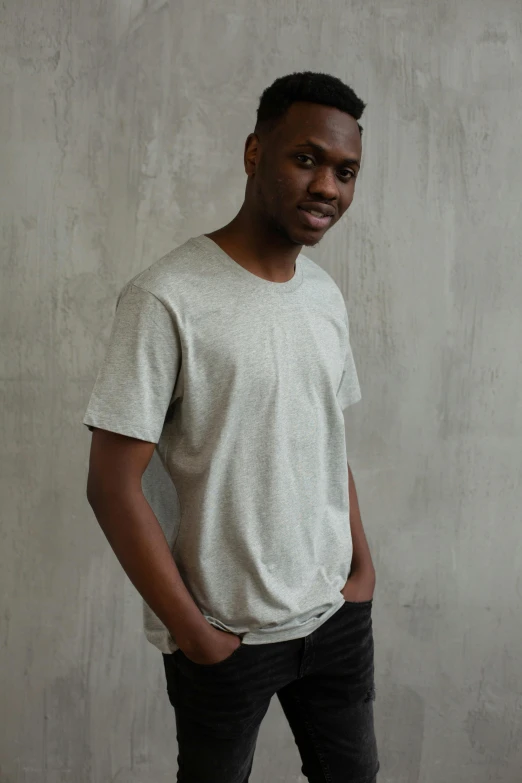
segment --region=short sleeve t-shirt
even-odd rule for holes
[[[84,419],[86,425],[158,444],[143,481],[144,492],[162,527],[185,585],[205,618],[217,628],[239,634],[247,645],[305,637],[333,615],[343,603],[342,589],[350,571],[352,548],[349,519],[348,473],[343,410],[362,397],[349,339],[349,322],[343,294],[329,274],[302,253],[298,256],[293,278],[283,284],[264,280],[238,264],[207,236],[201,235],[187,241],[131,280],[120,293],[107,353],[98,375]],[[165,653],[177,649],[174,639],[146,604],[144,611],[146,637]]]

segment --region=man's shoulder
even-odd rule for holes
[[[307,289],[319,298],[327,297],[329,301],[335,301],[339,306],[344,307],[344,298],[340,288],[334,279],[324,268],[304,254],[300,252],[299,256],[303,265],[304,278],[311,284]]]
[[[206,262],[199,250],[195,237],[190,239],[166,253],[127,282],[122,291],[134,286],[146,291],[163,301],[168,300],[174,295],[184,291],[197,280],[201,281],[201,266]]]

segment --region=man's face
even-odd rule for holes
[[[251,175],[256,207],[274,230],[294,244],[312,246],[318,243],[327,231],[340,219],[353,200],[355,183],[360,167],[362,147],[357,121],[349,115],[331,107],[305,102],[293,103],[285,116],[272,131],[258,138],[251,135],[245,154],[247,174]]]

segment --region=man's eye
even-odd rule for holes
[[[351,178],[355,177],[355,173],[353,170],[349,169],[345,169],[340,172],[341,177],[344,179],[351,179]]]
[[[313,162],[312,158],[310,156],[301,154],[296,156],[299,161],[300,162],[305,164],[309,163],[312,164]]]

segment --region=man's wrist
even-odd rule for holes
[[[212,632],[212,627],[198,609],[197,613],[192,614],[183,618],[177,617],[175,623],[173,623],[169,630],[176,644],[184,651],[196,650],[202,647],[210,636]]]
[[[352,561],[350,572],[350,577],[355,576],[362,578],[373,578],[375,581],[375,569],[371,560],[364,561]]]

